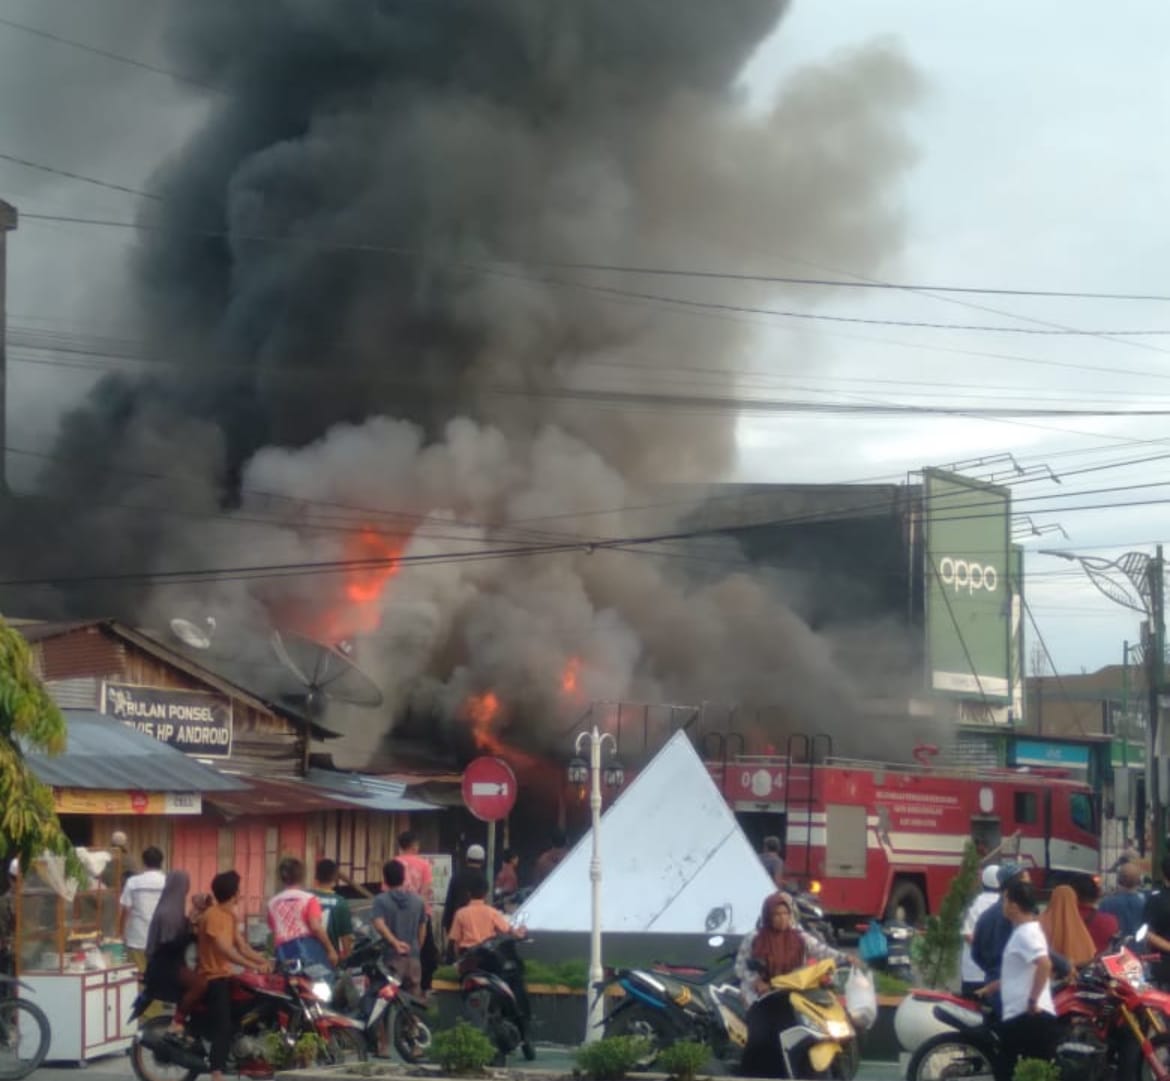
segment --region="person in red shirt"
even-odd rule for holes
[[[517,892],[519,888],[518,870],[519,856],[511,849],[505,849],[502,856],[502,863],[494,883],[494,895],[498,901],[509,897]]]
[[[1120,925],[1117,917],[1107,912],[1102,912],[1097,906],[1100,899],[1099,887],[1094,879],[1088,876],[1081,876],[1074,882],[1074,889],[1076,893],[1078,909],[1098,953],[1109,948],[1120,932]]]
[[[430,992],[434,973],[438,965],[438,950],[434,935],[432,918],[434,901],[433,870],[430,861],[420,854],[417,836],[411,831],[406,831],[398,837],[398,852],[395,858],[403,865],[405,872],[405,889],[420,896],[423,900],[425,921],[424,935],[420,951],[421,991],[424,996]]]
[[[299,960],[305,965],[328,965],[334,968],[338,963],[338,954],[329,937],[320,900],[304,887],[305,869],[303,862],[293,857],[287,857],[279,863],[278,873],[284,889],[272,897],[268,904],[268,924],[272,931],[276,957],[283,961]]]

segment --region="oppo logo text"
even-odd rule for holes
[[[971,595],[979,591],[996,592],[998,585],[998,573],[993,565],[986,565],[946,556],[939,563],[938,571],[941,582],[952,589],[957,593],[966,592]]]

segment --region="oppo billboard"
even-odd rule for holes
[[[1006,488],[974,481],[939,470],[924,470],[924,487],[926,534],[924,562],[929,686],[936,692],[1004,704],[1012,699],[1013,667],[1013,573],[1015,569],[1010,536],[1010,491]]]

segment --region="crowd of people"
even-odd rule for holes
[[[1057,1038],[1056,1013],[1052,992],[1052,980],[1068,978],[1114,944],[1136,935],[1144,924],[1149,928],[1148,944],[1163,957],[1155,971],[1155,978],[1170,978],[1170,888],[1143,893],[1140,867],[1129,861],[1117,867],[1117,889],[1102,899],[1096,879],[1086,874],[1053,889],[1041,915],[1028,869],[1013,863],[983,868],[981,890],[965,911],[962,927],[963,947],[960,965],[963,995],[986,999],[999,1022],[1006,1077],[1020,1057],[1052,1058]],[[1170,856],[1162,865],[1165,887],[1170,887]]]
[[[245,939],[240,902],[241,877],[234,869],[221,872],[212,879],[209,892],[193,892],[189,874],[183,869],[164,870],[164,853],[152,845],[141,854],[141,868],[123,877],[117,929],[130,957],[139,967],[147,994],[157,1001],[176,1004],[170,1028],[180,1034],[191,1011],[201,1001],[215,1035],[210,1054],[213,1081],[221,1081],[231,1035],[229,977],[241,970],[271,972],[275,964]],[[340,892],[337,862],[327,858],[317,861],[311,886],[302,860],[286,856],[277,867],[278,887],[265,906],[270,946],[275,963],[337,968],[354,949],[355,923],[349,901]],[[440,958],[434,923],[434,880],[431,862],[419,853],[418,837],[408,831],[398,837],[397,856],[384,864],[382,888],[371,901],[370,930],[385,943],[385,959],[404,984],[425,1000]],[[452,960],[494,935],[511,931],[507,918],[490,904],[484,851],[481,845],[470,845],[463,866],[451,877],[443,909],[442,933]],[[518,889],[516,854],[506,850],[496,885]],[[562,851],[544,862],[549,869],[564,856]]]

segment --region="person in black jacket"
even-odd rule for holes
[[[464,867],[452,875],[449,883],[443,910],[442,925],[448,961],[452,960],[453,954],[449,934],[456,911],[471,901],[471,884],[483,877],[486,855],[484,848],[478,844],[473,844],[467,849]]]

